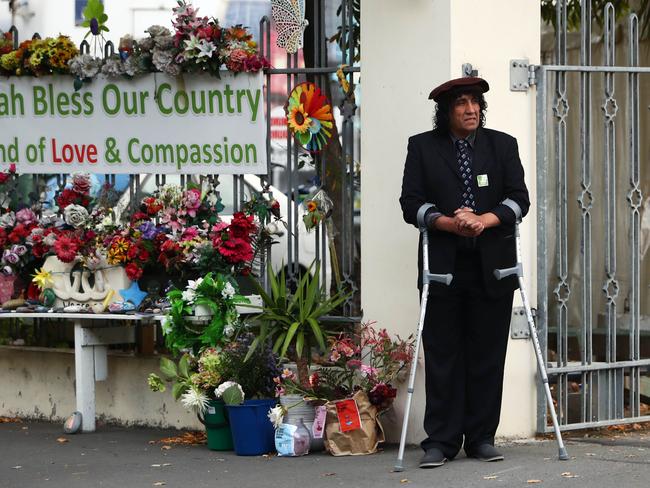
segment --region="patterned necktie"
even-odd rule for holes
[[[475,209],[475,203],[472,186],[472,169],[471,164],[472,162],[469,147],[469,143],[464,139],[458,139],[456,142],[457,154],[457,158],[463,184],[463,191],[461,201],[461,207],[467,207]]]

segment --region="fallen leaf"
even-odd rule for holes
[[[536,479],[529,479],[531,480],[527,480],[528,485],[529,484],[533,484],[542,483],[542,480]]]
[[[567,478],[576,478],[580,476],[576,475],[575,475],[570,472],[564,472],[560,474],[562,475],[560,476]]]
[[[207,443],[207,438],[205,432],[195,431],[188,431],[190,432],[185,432],[179,436],[173,437],[164,438],[157,441],[151,441],[148,443],[153,444],[158,443],[170,445],[202,445]]]
[[[328,477],[330,476],[334,476],[337,474],[333,472],[330,473],[324,473],[320,476]]]
[[[55,440],[59,443],[66,443],[70,440],[64,437],[60,437]]]
[[[170,450],[172,447],[169,445],[163,445],[162,447],[161,445],[161,450]]]
[[[166,485],[166,482],[162,481],[158,481],[153,483],[153,486],[161,486]]]
[[[20,418],[16,417],[6,417],[0,416],[0,424],[3,423],[22,423],[22,421]]]
[[[596,456],[596,454],[594,453],[586,453],[586,456]]]
[[[495,475],[490,475],[488,476],[484,476],[483,479],[488,480],[495,479],[499,478]]]
[[[410,483],[410,480],[409,480],[405,478],[406,479],[401,479],[400,482],[401,483],[403,484]]]
[[[20,469],[23,467],[19,465],[17,466],[12,467],[12,469]]]
[[[151,467],[161,467],[161,465],[159,464],[152,464]]]
[[[171,466],[173,464],[169,463],[163,463],[162,466],[163,467]]]

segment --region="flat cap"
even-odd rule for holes
[[[454,88],[459,87],[472,87],[474,86],[478,88],[484,93],[489,91],[489,84],[484,79],[477,77],[464,77],[450,80],[440,85],[432,90],[428,98],[432,99],[436,102],[440,102],[442,96]]]

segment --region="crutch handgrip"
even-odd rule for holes
[[[429,282],[433,282],[442,283],[448,286],[450,285],[453,279],[453,275],[448,273],[449,274],[435,274],[429,273],[425,278]]]
[[[499,280],[512,275],[519,276],[523,276],[522,267],[520,263],[515,266],[510,268],[499,269],[495,269],[493,273],[496,279]]]

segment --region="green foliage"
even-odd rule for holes
[[[603,27],[605,19],[605,5],[611,1],[615,9],[617,22],[621,18],[629,13],[631,9],[630,0],[591,0],[592,18],[599,27]],[[567,27],[569,31],[579,31],[581,24],[581,0],[566,0],[567,10]],[[552,24],[554,28],[557,28],[556,23],[556,10],[557,0],[541,0],[541,12],[542,20],[548,24]],[[647,4],[649,0],[643,0],[643,3]]]
[[[348,18],[341,19],[341,24],[337,28],[337,33],[329,38],[329,42],[336,42],[342,50],[350,49],[352,43],[353,59],[355,62],[359,62],[361,58],[360,49],[360,39],[361,18],[360,16],[361,0],[352,0],[352,13],[353,19],[352,32],[347,31],[344,37],[343,34],[343,26],[348,24]],[[337,12],[337,16],[341,16],[342,12],[342,5],[339,5]]]
[[[249,353],[249,358],[258,346],[268,341],[273,342],[273,351],[286,358],[290,347],[295,351],[295,361],[303,357],[303,351],[309,351],[311,344],[317,344],[321,351],[325,351],[327,333],[319,323],[319,319],[333,310],[349,298],[349,294],[340,291],[327,298],[324,288],[319,285],[320,263],[315,261],[301,276],[295,292],[292,294],[287,286],[284,268],[278,278],[269,262],[267,269],[267,278],[271,289],[269,294],[257,281],[252,281],[256,291],[262,298],[264,303],[262,311],[257,317],[260,323],[259,332],[252,344]]]
[[[181,358],[177,364],[173,361],[165,357],[161,357],[160,364],[160,370],[162,378],[152,372],[148,378],[148,385],[151,390],[157,392],[164,392],[166,389],[164,382],[168,382],[173,384],[172,389],[172,395],[176,401],[192,386],[191,379],[191,359],[189,355],[185,354]]]
[[[233,385],[225,389],[222,395],[222,399],[226,405],[238,405],[243,403],[244,399],[241,389],[239,385]]]

